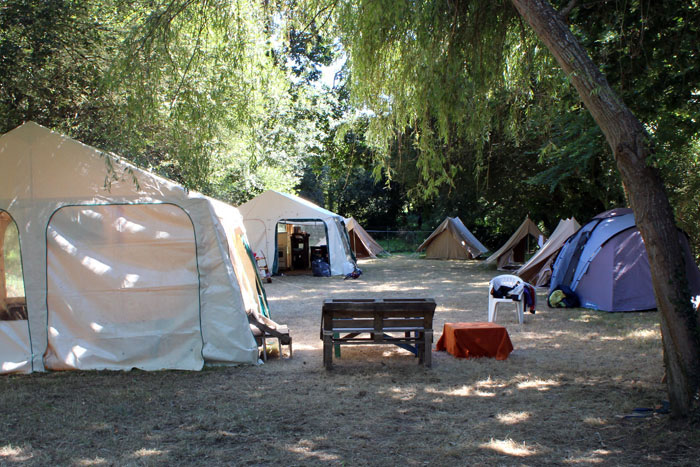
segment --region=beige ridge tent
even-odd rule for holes
[[[544,242],[546,240],[543,234],[531,219],[527,216],[525,220],[502,247],[486,259],[487,264],[497,262],[497,269],[502,270],[511,269],[514,264],[524,263],[525,259],[525,255],[528,243],[528,236],[534,237],[535,241]]]
[[[345,219],[345,224],[348,231],[350,246],[355,255],[356,258],[375,258],[380,254],[385,253],[384,248],[373,239],[366,231],[353,217]]]
[[[580,227],[579,224],[573,217],[565,220],[560,220],[556,228],[552,233],[547,242],[522,266],[514,273],[525,281],[539,287],[543,287],[548,285],[552,274],[552,264],[563,245],[570,236],[577,232]]]
[[[205,362],[257,363],[258,351],[246,314],[260,311],[262,301],[256,288],[256,270],[246,248],[246,238],[241,217],[234,207],[185,189],[179,185],[125,163],[117,157],[88,146],[29,122],[0,137],[0,261],[2,277],[0,292],[0,373],[73,369],[148,370],[171,369],[199,370]],[[111,165],[114,177],[106,169]]]
[[[473,259],[488,251],[486,247],[480,243],[478,239],[470,232],[458,217],[447,217],[417,249],[418,252],[425,250],[427,259]]]

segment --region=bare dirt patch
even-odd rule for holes
[[[664,414],[637,419],[620,419],[638,407],[655,407],[665,398],[660,337],[657,312],[619,314],[547,309],[541,294],[536,315],[526,313],[524,326],[518,325],[515,313],[503,307],[497,321],[507,327],[515,349],[507,360],[480,359],[458,360],[443,352],[433,353],[433,369],[424,369],[410,353],[393,346],[344,347],[331,372],[323,370],[319,328],[322,299],[348,297],[432,297],[438,304],[434,325],[438,339],[445,322],[487,320],[487,281],[498,273],[479,262],[436,261],[399,256],[360,263],[364,273],[358,281],[304,276],[275,277],[266,287],[274,320],[288,325],[294,339],[294,359],[274,359],[262,366],[217,367],[198,372],[69,372],[0,377],[0,464],[60,465],[317,465],[441,465],[516,464],[693,465],[700,454],[700,431],[697,426],[672,424]]]

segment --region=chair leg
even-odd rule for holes
[[[493,322],[496,318],[496,307],[497,303],[490,297],[489,296],[488,315],[488,322]]]
[[[519,324],[522,325],[524,321],[524,302],[525,301],[521,300],[516,302],[516,310],[518,317]]]

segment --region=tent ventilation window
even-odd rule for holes
[[[18,229],[14,221],[6,212],[0,211],[0,321],[8,321],[27,320],[26,302],[21,259]]]

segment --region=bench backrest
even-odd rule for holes
[[[367,330],[371,329],[376,331],[431,330],[434,312],[436,305],[434,299],[426,299],[387,298],[383,299],[329,299],[324,301],[322,312],[323,320],[322,329],[330,331],[335,330]]]

